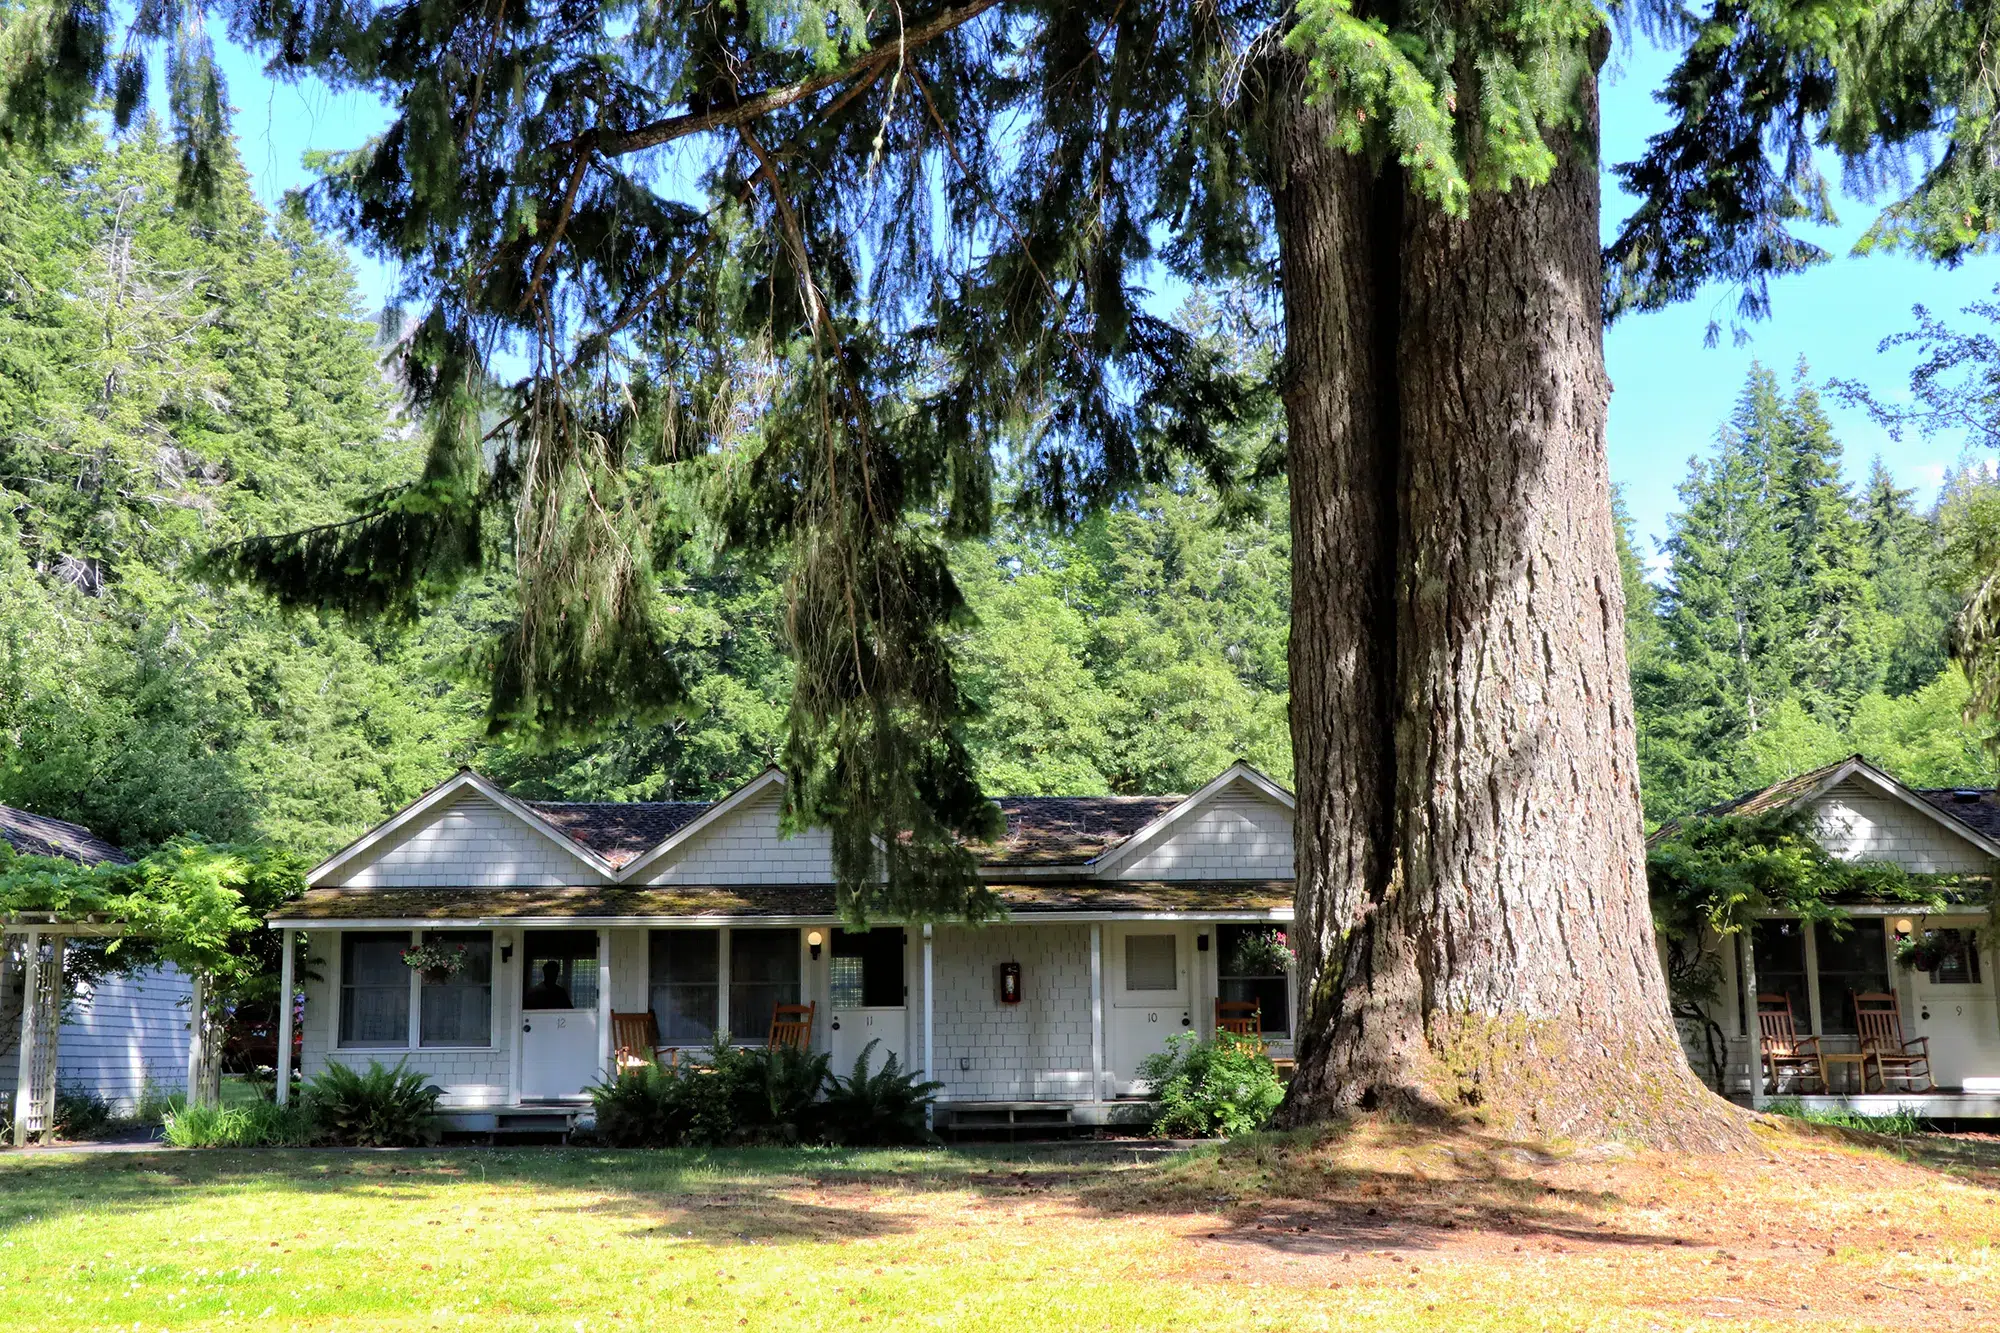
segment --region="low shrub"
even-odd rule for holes
[[[595,1138],[611,1147],[669,1147],[683,1141],[685,1126],[680,1116],[681,1090],[675,1072],[645,1065],[619,1071],[615,1077],[593,1086],[589,1091],[595,1113]]]
[[[86,1140],[98,1137],[112,1124],[114,1117],[110,1104],[92,1091],[75,1085],[59,1085],[54,1104],[54,1137],[67,1140]]]
[[[427,1084],[424,1075],[405,1066],[401,1061],[391,1068],[372,1060],[365,1072],[333,1063],[305,1086],[302,1099],[313,1120],[320,1141],[341,1146],[378,1147],[422,1146],[435,1143],[441,1135],[437,1107],[442,1090]]]
[[[824,1101],[818,1109],[822,1135],[831,1142],[854,1145],[900,1145],[935,1141],[927,1114],[942,1083],[920,1080],[917,1074],[903,1071],[893,1052],[872,1076],[867,1069],[879,1039],[870,1041],[859,1054],[850,1077],[831,1076]]]
[[[1232,1137],[1263,1129],[1283,1098],[1283,1086],[1260,1041],[1224,1031],[1211,1041],[1202,1041],[1190,1032],[1169,1037],[1167,1051],[1147,1057],[1140,1065],[1140,1076],[1151,1083],[1158,1110],[1152,1131],[1166,1137]]]
[[[201,1104],[179,1106],[165,1114],[161,1135],[170,1146],[182,1148],[298,1147],[313,1144],[318,1138],[312,1111],[299,1103],[281,1107],[272,1103],[259,1101],[227,1106]]]

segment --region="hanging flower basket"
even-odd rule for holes
[[[1240,976],[1279,975],[1287,973],[1295,967],[1297,959],[1283,930],[1272,929],[1247,935],[1238,942],[1230,961],[1232,974]]]
[[[463,970],[466,964],[466,951],[463,945],[453,946],[427,942],[402,950],[401,959],[407,967],[420,973],[425,981],[432,984],[443,984]]]

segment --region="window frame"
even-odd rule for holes
[[[723,942],[725,931],[712,927],[649,927],[646,933],[647,955],[647,1008],[653,1015],[663,1045],[680,1049],[696,1049],[713,1043],[716,1032],[724,1028],[724,1005],[727,980]],[[701,987],[710,994],[711,1016],[708,1037],[698,1042],[678,1040],[670,1036],[657,1008],[656,992],[668,986]],[[654,941],[658,936],[672,934],[709,937],[712,951],[710,980],[702,982],[662,981],[655,971]]]
[[[419,972],[411,968],[411,974],[416,983],[415,1010],[415,1045],[410,1049],[432,1051],[474,1051],[494,1049],[494,1036],[498,1025],[495,1003],[498,986],[498,966],[497,949],[493,930],[440,928],[415,932],[417,941],[421,943],[426,936],[455,937],[483,937],[487,948],[487,977],[483,985],[486,995],[486,1039],[484,1043],[458,1042],[428,1042],[423,1040],[423,998],[426,990],[439,991],[472,988],[448,983],[430,987]]]
[[[737,938],[743,935],[771,935],[775,943],[788,936],[790,945],[781,951],[791,960],[790,998],[775,1003],[803,1003],[808,983],[807,972],[803,959],[803,931],[797,927],[773,926],[734,926],[718,932],[721,965],[720,982],[724,992],[721,1021],[726,1026],[731,1047],[758,1047],[768,1044],[770,1014],[759,1015],[765,1029],[753,1037],[742,1028],[742,1015],[737,994],[738,990],[767,989],[785,984],[763,981],[747,981],[738,979],[735,954]]]
[[[1284,1027],[1262,1026],[1259,1033],[1263,1039],[1275,1041],[1290,1041],[1293,1037],[1292,1025],[1294,1021],[1295,999],[1293,992],[1293,970],[1289,969],[1279,973],[1254,975],[1225,971],[1230,953],[1224,942],[1224,931],[1269,931],[1283,929],[1280,925],[1270,922],[1228,922],[1216,924],[1214,930],[1216,997],[1219,1001],[1237,998],[1224,992],[1230,982],[1245,982],[1267,986],[1276,983],[1284,997],[1286,1023]],[[1257,996],[1261,1014],[1264,997]]]
[[[497,1007],[501,991],[496,931],[434,926],[395,930],[343,930],[338,933],[339,944],[333,949],[331,988],[334,999],[332,1052],[396,1051],[414,1054],[424,1052],[494,1052],[501,1049],[496,1039],[503,1025]],[[344,1028],[348,941],[358,936],[379,937],[403,936],[404,948],[421,943],[424,935],[432,930],[486,935],[492,954],[492,971],[488,984],[488,1041],[485,1045],[422,1043],[422,977],[418,970],[407,968],[409,989],[407,997],[403,1040],[398,1043],[350,1042],[341,1037]]]

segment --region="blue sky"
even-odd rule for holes
[[[1623,319],[1606,333],[1606,357],[1614,388],[1609,429],[1611,466],[1639,530],[1641,555],[1651,561],[1691,455],[1709,451],[1754,359],[1778,369],[1787,381],[1802,356],[1816,384],[1835,377],[1857,379],[1892,394],[1905,383],[1912,358],[1907,352],[1877,353],[1881,338],[1910,327],[1913,303],[1951,312],[2000,284],[2000,261],[1982,258],[1951,272],[1897,256],[1848,257],[1847,251],[1875,213],[1868,202],[1842,196],[1837,206],[1841,222],[1813,238],[1837,256],[1832,263],[1774,285],[1774,317],[1754,328],[1749,345],[1703,346],[1709,321],[1728,318],[1731,295],[1720,290],[1668,311]],[[381,107],[363,95],[335,96],[320,86],[274,84],[240,51],[222,52],[241,150],[260,199],[272,203],[287,189],[310,182],[300,160],[305,150],[350,147],[387,121]],[[1671,66],[1668,55],[1641,47],[1617,52],[1604,93],[1604,160],[1609,163],[1635,158],[1666,117],[1650,96]],[[1927,502],[1960,447],[1956,440],[1891,439],[1864,416],[1829,400],[1827,406],[1846,449],[1849,476],[1862,477],[1873,454],[1880,453],[1903,485],[1916,487]],[[394,276],[365,257],[355,256],[366,298],[379,305]],[[1607,181],[1604,225],[1608,235],[1627,209],[1624,197]]]

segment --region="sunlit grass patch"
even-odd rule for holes
[[[2000,1285],[2000,1212],[1991,1186],[1838,1144],[1802,1141],[1726,1158],[1665,1159],[1638,1152],[1578,1153],[1365,1120],[1333,1132],[1264,1137],[1180,1156],[1103,1144],[1052,1150],[623,1152],[581,1149],[0,1156],[0,1328],[293,1329],[913,1328],[1023,1330],[1714,1328],[1717,1315],[1760,1327],[1991,1327]]]

